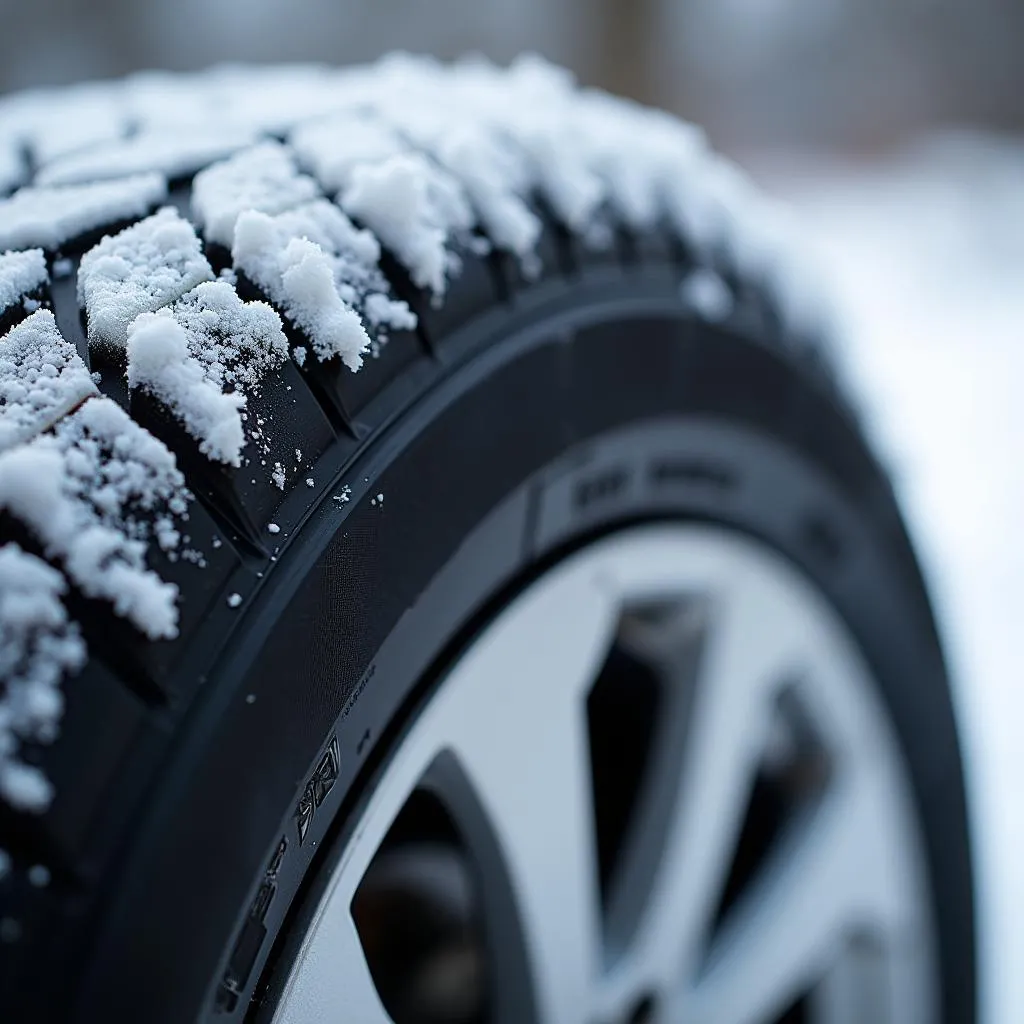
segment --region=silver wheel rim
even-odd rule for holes
[[[471,787],[497,845],[518,929],[510,945],[522,945],[535,1019],[560,1024],[631,1021],[641,1002],[652,1010],[644,1020],[705,1024],[776,1024],[798,997],[811,1024],[924,1024],[938,1019],[935,953],[921,839],[902,756],[868,668],[845,628],[821,595],[783,559],[750,539],[714,527],[691,524],[640,527],[606,538],[556,565],[501,612],[460,658],[400,740],[366,799],[309,924],[278,1001],[273,1024],[385,1024],[393,1019],[381,1001],[352,912],[353,900],[390,828],[413,792],[444,758]],[[669,682],[657,752],[649,766],[632,846],[620,869],[632,897],[602,899],[596,856],[587,700],[613,641],[626,630]],[[823,772],[761,867],[721,921],[714,917],[758,771],[784,757],[805,731]],[[683,687],[679,653],[697,637],[701,646]]]

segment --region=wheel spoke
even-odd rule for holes
[[[888,950],[864,937],[852,935],[834,962],[830,965],[809,1001],[809,1014],[813,1024],[859,1024],[863,1021],[870,1021],[874,1024],[895,1024],[921,1019],[919,1011],[909,1008],[910,1014],[894,1018],[892,1011],[891,988],[887,958]]]
[[[872,865],[864,863],[865,837],[873,820],[861,792],[845,785],[801,821],[764,876],[746,895],[727,921],[705,968],[689,997],[688,1019],[701,1024],[768,1024],[821,976],[844,942],[844,931],[872,921],[876,911],[871,881],[859,886],[858,879],[870,878]]]
[[[390,1024],[391,1019],[382,1004],[365,958],[362,945],[346,899],[337,889],[323,905],[310,935],[315,937],[315,941],[307,941],[300,953],[280,1003],[274,1024],[308,1024],[313,1021],[329,1024],[348,1024],[352,1021],[368,1024]]]
[[[611,638],[615,617],[614,603],[592,579],[580,580],[577,575],[513,614],[514,622],[493,644],[481,646],[459,666],[459,678],[453,678],[462,714],[449,738],[453,751],[480,800],[502,848],[521,919],[537,993],[540,1019],[567,1022],[589,1019],[587,1007],[600,966],[599,900],[593,832],[584,696]],[[498,728],[479,731],[478,723],[489,720],[500,724]],[[463,680],[473,681],[474,693],[462,690]]]
[[[755,580],[734,572],[727,585],[715,594],[703,663],[699,673],[684,754],[678,800],[646,918],[638,933],[636,957],[643,962],[656,964],[667,985],[695,966],[705,940],[710,917],[727,874],[755,773],[766,742],[772,687],[798,667],[801,642],[799,623],[777,610]]]
[[[351,901],[390,828],[418,788],[442,803],[473,866],[489,966],[486,981],[497,1021],[572,1024],[629,1019],[649,996],[662,1019],[699,1024],[771,1024],[798,998],[811,994],[810,1019],[824,1024],[863,1019],[922,1021],[930,1019],[933,959],[906,792],[863,666],[817,595],[790,576],[783,563],[713,531],[650,530],[632,542],[610,541],[562,564],[502,611],[443,679],[374,790],[293,966],[274,1024],[348,1020],[387,1023],[352,917]],[[621,651],[650,667],[661,701],[642,742],[650,744],[641,782],[601,897],[594,801],[601,793],[592,764],[594,694],[613,677],[603,671]],[[748,871],[750,834],[737,846],[750,801],[771,783],[770,799],[785,806]],[[611,769],[621,768],[624,730],[611,702],[607,746]],[[641,676],[625,674],[624,701],[646,684]]]

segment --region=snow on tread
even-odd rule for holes
[[[0,106],[0,134],[13,138],[16,144],[28,153],[34,166],[41,166],[62,155],[87,146],[123,137],[129,126],[122,98],[123,86],[119,83],[83,83],[76,86],[30,90],[8,97]]]
[[[141,387],[153,394],[179,418],[189,433],[199,441],[200,450],[213,459],[239,467],[242,449],[247,439],[242,413],[248,397],[258,393],[263,378],[286,362],[289,352],[278,313],[264,302],[243,302],[229,283],[218,281],[201,284],[168,308],[139,316],[128,330],[128,379],[130,387]]]
[[[41,168],[35,177],[39,185],[66,185],[119,177],[129,174],[157,172],[172,180],[194,173],[212,162],[223,158],[255,141],[254,132],[244,128],[198,126],[193,128],[154,130],[123,140],[116,140],[60,157]]]
[[[193,186],[192,209],[206,239],[230,249],[233,241],[236,220],[240,214],[254,209],[272,215],[318,197],[320,191],[313,179],[299,172],[293,155],[280,143],[269,141],[245,150],[226,160],[213,165],[196,176]]]
[[[52,251],[82,235],[122,220],[144,216],[167,194],[166,180],[160,174],[142,174],[101,182],[70,186],[40,187],[26,187],[0,202],[0,249],[10,249],[40,247]]]
[[[202,252],[200,240],[191,225],[172,208],[166,208],[113,236],[107,236],[83,256],[78,273],[78,298],[87,315],[89,344],[113,351],[124,350],[128,326],[140,313],[157,309],[175,300],[199,283],[213,278],[213,271]]]
[[[317,180],[326,192],[337,193],[350,183],[353,168],[364,163],[377,163],[409,152],[409,144],[391,127],[379,118],[357,111],[300,124],[289,136],[289,143],[298,155],[300,162]]]
[[[458,241],[467,239],[476,219],[465,195],[456,180],[418,153],[391,157],[379,163],[361,163],[353,168],[349,184],[338,197],[341,206],[368,226],[408,269],[414,284],[430,291],[438,301],[443,297],[449,276],[461,268],[451,249]]]
[[[316,356],[325,360],[337,355],[354,371],[361,365],[361,355],[373,345],[364,323],[373,327],[379,341],[391,330],[414,329],[417,319],[405,302],[393,298],[387,281],[379,267],[380,246],[372,232],[357,229],[341,210],[322,198],[274,216],[251,212],[238,219],[232,253],[234,265],[282,307],[291,320],[306,333]]]
[[[57,424],[51,432],[0,454],[0,508],[21,521],[42,544],[48,557],[59,560],[68,576],[85,595],[110,601],[116,613],[126,618],[151,639],[175,637],[177,629],[176,587],[163,581],[146,566],[146,551],[152,538],[172,550],[179,541],[172,522],[186,513],[188,493],[172,453],[108,398],[91,398]]]
[[[98,394],[96,386],[75,347],[60,335],[52,312],[38,309],[0,339],[0,453],[30,439],[51,427],[88,397]]]
[[[306,334],[316,355],[324,361],[338,355],[351,370],[358,370],[362,364],[362,355],[371,348],[371,339],[358,312],[340,296],[336,283],[334,260],[321,246],[305,237],[296,237],[273,217],[257,211],[248,211],[238,218],[232,250],[233,264],[279,305],[287,317]]]
[[[289,137],[303,165],[309,168],[326,191],[337,193],[339,205],[372,230],[406,267],[414,283],[441,298],[449,276],[458,271],[459,263],[451,250],[468,235],[476,220],[469,196],[456,177],[425,156],[384,119],[357,112],[301,126]]]
[[[680,301],[712,319],[727,315],[732,297],[716,272],[723,260],[771,294],[788,330],[818,334],[823,322],[802,269],[786,256],[790,243],[775,210],[756,197],[740,172],[710,152],[701,131],[669,115],[576,85],[569,74],[532,57],[502,69],[478,60],[446,65],[401,55],[364,68],[220,68],[187,77],[149,72],[121,81],[0,98],[0,195],[23,186],[0,201],[0,314],[47,283],[44,255],[130,220],[134,225],[106,237],[80,260],[77,284],[91,351],[113,350],[126,366],[130,387],[152,393],[183,425],[210,459],[237,466],[249,441],[270,461],[269,426],[247,420],[247,408],[289,356],[278,312],[262,302],[243,302],[228,279],[215,281],[197,231],[171,208],[152,213],[168,196],[168,182],[193,174],[189,210],[205,243],[230,251],[234,266],[306,337],[291,352],[296,363],[337,358],[353,371],[388,332],[415,328],[416,316],[394,293],[380,265],[382,245],[438,304],[461,269],[461,255],[497,249],[516,258],[527,275],[538,270],[543,207],[588,247],[606,246],[620,227],[639,233],[667,230],[680,239],[697,264],[679,280]],[[149,638],[173,638],[177,628],[176,589],[149,569],[146,552],[154,543],[175,557],[190,495],[172,453],[96,388],[87,367],[47,310],[35,311],[0,339],[0,510],[23,523],[56,568],[11,545],[0,547],[0,799],[41,811],[51,796],[45,777],[16,759],[19,742],[48,738],[60,712],[58,681],[81,666],[85,648],[61,601],[67,587],[107,603]],[[283,492],[288,480],[279,460],[270,475]],[[53,267],[55,279],[75,270],[68,260]]]
[[[39,248],[22,251],[0,252],[0,315],[48,281],[48,274],[44,253]]]
[[[38,768],[23,761],[18,752],[24,742],[50,742],[55,738],[63,709],[63,697],[59,687],[64,677],[81,669],[87,653],[77,626],[70,621],[62,600],[67,588],[62,574],[11,542],[0,547],[0,796],[15,808],[37,812],[45,810],[52,798],[52,785]]]

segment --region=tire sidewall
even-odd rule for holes
[[[286,927],[301,921],[316,893],[318,870],[334,854],[391,744],[444,669],[507,597],[571,551],[626,524],[692,518],[732,527],[779,550],[809,576],[847,623],[871,666],[906,759],[924,835],[938,931],[945,1020],[974,1020],[974,950],[970,855],[959,750],[942,656],[916,565],[889,487],[834,393],[791,351],[750,340],[740,308],[731,324],[713,326],[690,318],[679,302],[672,270],[635,280],[601,273],[550,289],[538,288],[528,301],[465,328],[446,340],[442,381],[362,451],[336,482],[351,487],[351,502],[326,501],[291,539],[208,677],[175,753],[163,770],[113,891],[77,1007],[77,1020],[241,1020],[260,979],[287,961]],[[231,972],[243,973],[233,1004],[222,989]]]

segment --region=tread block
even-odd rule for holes
[[[365,356],[360,370],[353,372],[343,365],[338,358],[323,363],[310,356],[306,358],[302,371],[312,389],[334,412],[336,418],[349,425],[357,435],[378,425],[382,414],[372,408],[377,398],[392,385],[415,364],[419,363],[425,374],[433,372],[435,367],[424,353],[422,341],[416,332],[403,331],[391,334],[385,343],[377,345],[375,350]]]
[[[105,838],[90,828],[94,818],[111,791],[116,790],[115,777],[141,726],[147,709],[102,663],[92,658],[78,675],[64,681],[65,709],[58,738],[50,745],[29,744],[24,754],[44,770],[54,787],[54,799],[48,810],[40,814],[20,813],[0,802],[0,835],[15,857],[28,856],[51,867],[78,874],[84,868],[87,848],[102,843]]]
[[[61,336],[50,310],[37,310],[0,338],[0,452],[27,442],[52,427],[84,401],[98,393],[92,378],[73,345]]]
[[[102,662],[124,682],[146,705],[179,708],[192,696],[200,681],[178,671],[181,659],[190,649],[214,609],[222,605],[225,586],[242,564],[237,549],[225,532],[198,500],[189,503],[188,520],[178,524],[182,534],[178,550],[169,555],[154,544],[147,553],[147,566],[165,582],[177,586],[178,634],[173,640],[148,640],[116,613],[107,602],[91,600],[72,586],[67,599],[67,607],[72,618],[79,623],[92,659]]]
[[[48,271],[42,249],[0,252],[0,334],[4,333],[18,321],[38,307],[43,295],[43,289],[48,280]]]
[[[263,553],[269,540],[266,529],[285,496],[335,440],[335,430],[294,363],[290,361],[262,381],[259,392],[248,395],[245,425],[247,439],[240,468],[212,461],[199,450],[199,444],[159,400],[139,389],[131,394],[130,407],[133,417],[173,450],[191,488],[231,530],[250,554]]]
[[[460,270],[449,279],[443,303],[436,304],[429,294],[413,285],[406,271],[387,253],[382,260],[382,266],[398,296],[408,303],[418,319],[418,332],[429,349],[442,357],[446,340],[458,328],[504,302],[508,296],[504,267],[510,256],[494,251],[483,256],[465,247],[457,247],[452,251],[462,264]]]
[[[576,243],[568,231],[555,216],[546,203],[534,201],[532,210],[539,217],[542,227],[534,251],[534,258],[527,264],[508,252],[498,252],[497,257],[509,294],[514,297],[518,293],[535,288],[540,284],[551,281],[562,281],[578,272],[579,262]]]
[[[202,252],[200,240],[191,225],[172,207],[164,207],[155,214],[114,235],[108,236],[82,256],[77,273],[78,297],[86,312],[90,348],[120,350],[125,347],[129,325],[141,313],[155,310],[176,300],[198,284],[213,279],[213,271]]]
[[[112,225],[122,222],[132,223],[149,212],[166,194],[166,181],[158,174],[143,174],[83,185],[23,188],[8,199],[0,200],[0,249],[40,247],[50,252],[64,251],[81,246],[84,241],[110,232]]]

